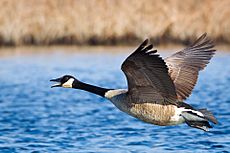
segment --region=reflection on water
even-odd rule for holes
[[[230,54],[226,53],[218,53],[206,69],[201,74],[197,85],[192,96],[186,101],[194,106],[201,108],[208,107],[216,116],[221,124],[217,125],[208,133],[191,128],[186,125],[163,127],[148,124],[144,123],[121,112],[114,107],[111,103],[106,100],[91,94],[81,91],[69,89],[51,89],[49,80],[54,77],[58,77],[64,74],[71,74],[84,81],[89,83],[112,88],[126,88],[126,81],[124,76],[120,69],[120,65],[129,53],[127,52],[119,52],[115,54],[102,52],[80,53],[71,52],[67,53],[61,52],[51,52],[47,53],[41,52],[34,54],[6,56],[0,58],[0,82],[1,86],[0,99],[0,150],[3,152],[30,152],[34,151],[45,152],[165,152],[169,151],[194,152],[225,152],[230,151],[230,112],[229,114],[230,92]]]

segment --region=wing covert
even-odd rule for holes
[[[127,79],[128,85],[128,93],[132,98],[135,102],[151,102],[167,104],[171,103],[176,104],[176,94],[174,85],[171,79],[168,74],[168,70],[167,66],[162,58],[158,55],[156,50],[152,50],[153,46],[148,44],[148,40],[145,40],[123,63],[121,69],[125,74]]]

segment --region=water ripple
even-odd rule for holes
[[[186,125],[163,127],[147,124],[125,114],[116,109],[111,103],[106,100],[91,94],[82,91],[63,89],[51,89],[49,79],[65,74],[71,74],[86,82],[102,86],[116,88],[126,88],[126,83],[125,78],[119,67],[126,54],[117,54],[113,55],[109,54],[102,55],[96,54],[79,54],[75,53],[66,55],[53,53],[54,54],[46,54],[26,56],[17,56],[0,59],[0,65],[5,65],[0,68],[0,82],[1,86],[0,99],[0,152],[91,152],[182,152],[230,152],[230,114],[229,110],[230,106],[230,90],[229,86],[230,82],[230,66],[230,55],[225,53],[225,56],[218,55],[214,58],[205,71],[201,73],[198,83],[192,95],[187,101],[194,106],[200,108],[207,107],[216,115],[220,123],[217,125],[208,133],[190,128]]]

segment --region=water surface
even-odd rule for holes
[[[8,56],[0,57],[0,135],[0,152],[109,152],[183,152],[230,152],[230,114],[229,110],[230,106],[230,54],[226,53],[219,53],[214,57],[209,65],[200,75],[198,83],[192,95],[187,102],[197,108],[207,108],[213,112],[221,123],[213,127],[210,132],[205,132],[191,128],[185,125],[162,127],[144,123],[121,112],[108,101],[95,95],[82,91],[70,89],[54,88],[50,88],[50,79],[61,76],[65,74],[70,74],[85,82],[105,87],[114,88],[126,88],[126,80],[120,68],[121,64],[128,54],[128,52],[110,53],[103,52],[79,53],[75,52],[67,53],[58,50],[58,52],[27,54],[17,54],[13,56]]]

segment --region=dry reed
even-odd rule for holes
[[[155,42],[181,42],[185,43],[194,39],[206,31],[215,41],[230,43],[230,0],[141,0],[0,0],[0,44],[5,45],[15,45],[36,44],[40,45],[59,44],[103,44],[132,43],[138,40],[141,40],[147,37],[151,38]]]

